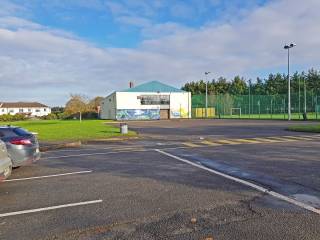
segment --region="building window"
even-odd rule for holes
[[[5,112],[5,109],[2,109],[2,112]]]
[[[170,105],[170,96],[168,95],[142,95],[137,98],[140,99],[141,105]]]
[[[46,110],[48,109],[44,108],[44,112],[48,111]]]
[[[28,112],[32,112],[32,110],[30,109],[28,109]]]
[[[19,113],[23,113],[24,112],[22,108],[20,108],[19,111]]]
[[[40,109],[36,109],[35,112],[40,112]]]
[[[14,111],[15,110],[11,109],[10,108],[9,113],[14,113]]]

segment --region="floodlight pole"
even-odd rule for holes
[[[299,88],[299,120],[301,116],[301,93],[300,80],[300,76],[299,78],[299,82],[298,80]]]
[[[207,119],[208,115],[208,86],[207,75],[211,73],[209,72],[205,72],[206,86],[206,91],[205,95],[206,93],[205,99],[206,97],[205,102],[205,116]]]
[[[249,82],[249,119],[251,116],[251,79],[247,82]]]
[[[290,72],[290,48],[292,48],[296,46],[296,44],[292,43],[290,44],[286,44],[284,47],[284,49],[286,49],[288,53],[288,121],[292,120],[291,119],[291,89]]]

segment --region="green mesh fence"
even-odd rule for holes
[[[208,95],[208,108],[215,108],[215,118],[240,118],[273,119],[288,119],[288,99],[287,95],[230,95],[226,94],[224,95]],[[308,119],[320,119],[320,97],[311,92],[306,93],[306,110]],[[303,114],[305,110],[305,98],[303,93],[299,95],[295,93],[291,95],[291,105],[292,119],[303,119]],[[205,101],[205,95],[192,95],[192,109],[203,108],[206,106]]]

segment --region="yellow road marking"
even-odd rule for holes
[[[221,144],[209,141],[205,140],[206,141],[202,141],[201,143],[206,145],[215,146],[220,146]]]
[[[214,140],[214,139],[210,141],[208,140],[201,141],[200,143],[205,145],[214,146],[229,145],[250,144],[257,144],[270,143],[289,142],[293,142],[301,140],[309,141],[320,138],[320,135],[310,135],[312,136],[306,135],[302,135],[304,136],[292,136],[264,137],[266,138],[261,137],[242,139],[224,139]],[[203,145],[199,145],[191,142],[183,142],[182,144],[188,147],[203,147]]]
[[[226,144],[234,145],[241,144],[241,143],[234,141],[230,139],[231,140],[227,140],[223,139],[225,140],[216,140],[217,143]]]
[[[242,143],[260,143],[262,142],[255,139],[233,139],[236,141]]]
[[[276,140],[264,138],[252,138],[255,140],[261,141],[261,143],[276,143],[281,141],[277,140]]]
[[[277,140],[281,142],[289,142],[298,141],[294,139],[290,139],[283,137],[268,137],[268,139]]]
[[[189,142],[183,142],[182,144],[187,146],[190,147],[200,147],[202,146]]]
[[[320,139],[320,135],[302,135],[298,137],[309,138],[313,140],[319,140]]]
[[[286,138],[300,140],[308,140],[306,141],[314,140],[312,138],[299,136],[283,136]]]

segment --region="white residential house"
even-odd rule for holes
[[[191,118],[191,93],[156,81],[152,81],[144,84],[121,91],[114,92],[104,99],[101,103],[101,107],[100,118],[104,119],[125,120],[150,120],[187,118]]]
[[[36,102],[0,102],[0,115],[8,114],[12,115],[19,114],[24,114],[30,116],[34,116],[38,117],[45,116],[51,113],[51,108],[43,104]]]

